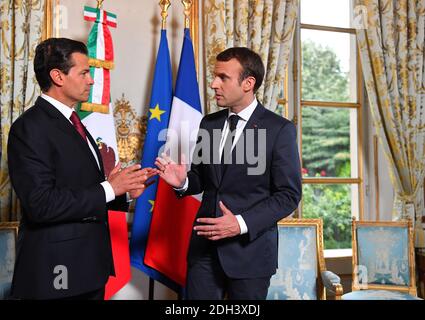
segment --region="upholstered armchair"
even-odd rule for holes
[[[271,278],[271,282],[267,298],[269,300],[307,300],[326,299],[325,287],[335,294],[336,299],[339,299],[343,292],[339,277],[335,274],[326,270],[323,252],[323,224],[321,219],[284,219],[278,223],[279,238],[278,269],[275,275]]]
[[[417,294],[415,278],[415,263],[414,252],[413,229],[411,221],[399,221],[395,222],[391,221],[380,222],[374,221],[356,221],[353,217],[352,226],[353,271],[352,292],[346,294],[341,297],[345,300],[417,300]]]
[[[0,223],[0,300],[7,299],[9,295],[12,281],[14,265],[16,253],[16,243],[18,227],[18,222],[6,222],[4,223]]]

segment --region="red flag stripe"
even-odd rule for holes
[[[187,263],[187,253],[192,230],[193,222],[200,206],[200,202],[191,196],[179,199],[176,196],[173,189],[160,178],[159,182],[154,212],[163,213],[153,217],[151,224],[144,262],[151,267],[166,275],[181,286],[185,286],[186,281]]]
[[[105,300],[108,300],[126,284],[131,278],[130,260],[126,214],[125,212],[112,211],[108,211],[108,218],[111,242],[115,272],[115,276],[110,276],[105,288]]]

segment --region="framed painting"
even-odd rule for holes
[[[5,222],[0,224],[0,299],[5,299],[9,294],[12,281],[15,260],[16,258],[16,247],[18,228],[18,222]]]

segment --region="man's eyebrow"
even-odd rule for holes
[[[215,73],[215,76],[222,77],[229,77],[227,73],[221,72],[217,73]]]

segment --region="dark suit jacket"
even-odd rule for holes
[[[8,143],[8,159],[11,182],[22,205],[23,213],[19,230],[16,260],[12,288],[12,297],[31,299],[48,299],[72,296],[102,288],[113,271],[112,254],[107,221],[107,207],[104,188],[99,184],[105,180],[101,156],[92,137],[86,132],[88,138],[96,151],[102,169],[100,170],[89,148],[70,122],[54,107],[42,98],[38,98],[34,106],[22,114],[13,124],[10,131]],[[111,205],[110,209],[128,210],[124,199],[120,196]]]
[[[210,149],[206,150],[199,147],[203,141],[199,139],[194,155],[202,155],[204,160],[199,164],[194,163],[188,173],[189,185],[184,195],[204,192],[202,202],[196,217],[216,217],[222,215],[219,205],[220,200],[234,213],[242,216],[248,227],[248,233],[246,234],[213,242],[192,233],[188,257],[188,265],[192,264],[212,246],[216,247],[221,265],[227,275],[232,278],[253,278],[270,276],[276,272],[277,264],[277,247],[278,243],[277,222],[290,214],[297,208],[302,192],[300,162],[296,140],[296,128],[291,122],[277,115],[258,104],[246,126],[232,153],[233,163],[227,165],[211,164],[212,156],[217,164],[219,143],[209,143]],[[213,130],[222,130],[228,114],[227,109],[206,116],[201,120],[200,128],[208,131],[209,135],[213,137]],[[265,169],[262,174],[248,175],[247,168],[253,169],[256,165],[247,163],[247,153],[259,155]],[[243,144],[245,148],[245,161],[241,164],[236,163],[236,154]],[[264,133],[267,141],[259,142],[258,138]],[[253,133],[254,141],[247,138]],[[205,156],[204,152],[210,152],[211,157]]]

